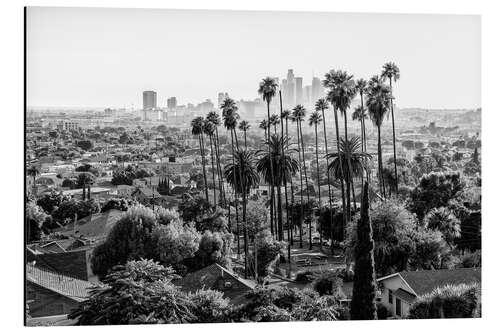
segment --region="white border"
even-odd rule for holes
[[[469,14],[482,14],[482,56],[483,158],[483,319],[478,320],[437,320],[315,323],[238,324],[230,325],[209,324],[201,325],[176,325],[139,328],[145,330],[180,332],[208,330],[250,332],[256,329],[275,330],[286,330],[290,332],[302,332],[306,330],[359,332],[403,329],[409,332],[433,331],[444,330],[456,332],[489,331],[500,316],[497,309],[500,298],[498,285],[499,275],[498,263],[500,224],[496,215],[497,194],[500,188],[496,171],[500,165],[498,153],[500,110],[495,103],[499,94],[499,66],[500,56],[498,38],[500,16],[495,1],[437,0],[404,1],[400,0],[358,0],[340,1],[291,0],[283,1],[261,0],[234,1],[226,0],[166,0],[116,1],[108,0],[78,1],[64,0],[54,1],[27,1],[3,0],[0,5],[1,42],[0,47],[0,99],[2,127],[0,131],[2,138],[2,185],[1,196],[2,212],[1,266],[2,270],[0,287],[2,291],[1,312],[1,325],[6,331],[26,329],[22,327],[23,287],[22,247],[23,173],[23,13],[23,5],[40,6],[121,7],[156,8],[214,9],[356,12],[424,13]],[[91,327],[93,331],[113,331],[136,332],[138,327]],[[429,78],[438,77],[440,73],[429,73]],[[83,332],[90,328],[71,328]]]

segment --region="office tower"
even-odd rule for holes
[[[144,91],[143,94],[143,109],[145,110],[149,110],[157,108],[157,95],[155,91]]]
[[[295,103],[298,104],[303,104],[303,88],[302,86],[303,82],[303,78],[301,77],[296,77],[295,80],[295,99],[296,99]]]
[[[219,108],[222,103],[223,103],[224,99],[229,98],[229,96],[227,92],[223,93],[225,92],[221,92],[219,93],[218,94],[218,103],[217,108]]]
[[[312,82],[312,101],[310,102],[314,103],[320,98],[324,97],[324,92],[323,87],[319,78],[315,77],[313,77]]]
[[[312,86],[310,85],[308,85],[304,87],[304,104],[310,105],[313,103],[312,98]]]
[[[167,104],[167,108],[169,109],[173,109],[177,107],[177,101],[176,97],[170,97],[169,99],[168,97]]]

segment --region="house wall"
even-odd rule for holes
[[[389,304],[389,289],[393,291],[393,293],[400,288],[409,292],[413,293],[405,282],[399,276],[395,276],[382,281],[383,289],[381,292],[381,303],[388,309],[392,316],[397,317],[404,317],[408,314],[410,306],[412,305],[401,299],[401,316],[396,316],[396,298],[397,297],[393,296],[393,302]]]
[[[29,312],[31,317],[40,317],[67,314],[71,312],[71,310],[78,306],[78,302],[76,301],[58,294],[28,281],[26,284],[27,299],[29,306]]]

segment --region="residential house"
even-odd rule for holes
[[[380,302],[387,307],[392,316],[399,318],[405,318],[408,314],[411,307],[418,297],[430,293],[436,288],[451,284],[474,283],[481,283],[481,268],[460,268],[451,270],[435,270],[405,271],[392,274],[378,279],[380,291]]]
[[[29,315],[32,317],[37,317],[54,316],[68,314],[82,302],[88,298],[89,288],[93,288],[94,284],[71,276],[65,275],[31,264],[26,264],[26,299],[29,306]]]
[[[252,281],[243,279],[236,274],[225,268],[217,264],[213,264],[172,282],[186,292],[194,292],[198,290],[208,289],[215,290],[222,292],[224,296],[229,299],[232,304],[241,304],[245,302],[245,297],[246,293],[252,290],[256,287],[256,283]]]

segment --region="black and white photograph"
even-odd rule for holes
[[[57,326],[224,323],[232,332],[238,323],[307,322],[360,321],[483,318],[483,236],[497,217],[489,215],[483,234],[482,197],[483,142],[489,140],[482,133],[482,13],[434,13],[267,9],[140,8],[131,6],[42,6],[26,4],[16,8],[23,21],[24,54],[24,109],[10,110],[24,116],[16,131],[23,134],[21,183],[13,183],[23,192],[22,225],[22,253],[15,257],[23,272],[22,310],[25,327]]]

